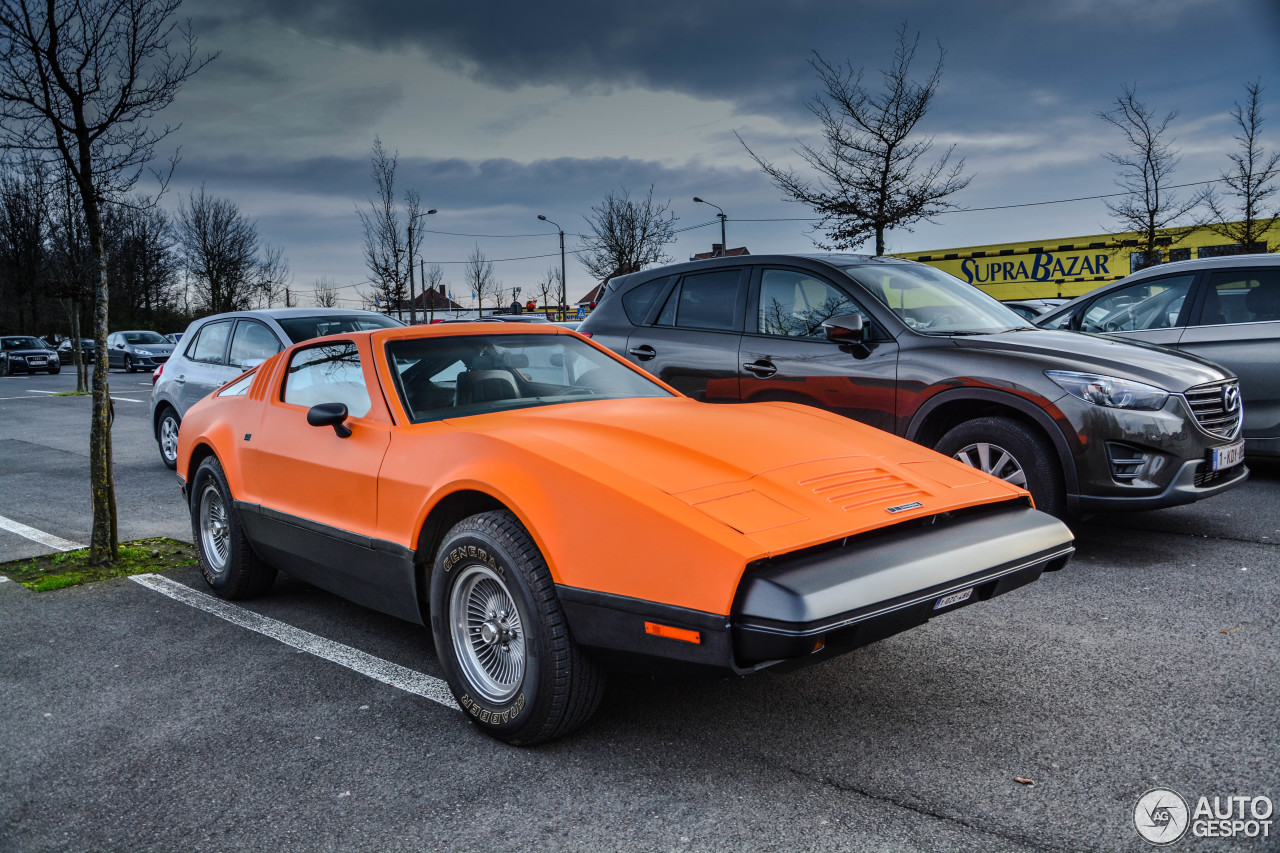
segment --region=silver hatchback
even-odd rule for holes
[[[1226,367],[1238,376],[1244,414],[1242,431],[1248,455],[1280,456],[1280,305],[1280,255],[1264,254],[1197,259],[1153,266],[1084,295],[1035,321],[1036,325],[1051,329],[1075,330],[1161,346],[1198,356]]]
[[[178,433],[182,417],[195,402],[291,344],[321,336],[404,325],[393,318],[371,311],[324,308],[285,308],[222,313],[196,320],[185,330],[168,361],[156,372],[150,402],[152,423],[162,459],[169,468],[175,468]]]

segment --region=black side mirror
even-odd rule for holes
[[[318,427],[327,426],[332,426],[336,434],[341,438],[349,437],[353,432],[344,423],[348,416],[348,409],[344,403],[320,403],[308,409],[307,420],[309,425]]]
[[[823,329],[828,340],[840,344],[842,349],[852,354],[859,359],[864,358],[870,353],[870,349],[865,342],[866,330],[862,316],[858,314],[849,314],[832,317],[822,323]]]

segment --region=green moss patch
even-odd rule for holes
[[[113,578],[164,570],[196,563],[198,558],[194,546],[167,538],[154,538],[120,544],[118,562],[109,568],[89,564],[89,549],[84,549],[0,564],[0,573],[36,592],[52,590]]]

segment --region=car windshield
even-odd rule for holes
[[[48,345],[43,341],[35,337],[23,336],[21,337],[7,337],[0,340],[0,345],[6,350],[47,349]]]
[[[626,366],[573,335],[461,335],[454,337],[430,337],[389,342],[386,348],[400,397],[414,423],[515,409],[589,400],[673,396],[669,392],[641,373]]]
[[[856,281],[900,318],[908,327],[919,333],[943,335],[987,334],[1034,327],[1019,315],[978,289],[946,273],[923,264],[861,264],[841,268]]]
[[[361,314],[341,315],[329,315],[276,319],[292,343],[296,343],[332,334],[342,334],[384,328],[399,327],[405,325],[393,318],[370,312]]]
[[[122,335],[127,343],[133,345],[140,345],[157,344],[161,345],[169,343],[163,336],[157,333],[148,331],[138,331],[134,332],[124,332]]]

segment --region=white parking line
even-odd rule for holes
[[[443,680],[410,669],[284,623],[228,603],[157,574],[131,575],[131,580],[152,590],[242,627],[270,637],[287,645],[348,668],[373,679],[457,710],[461,710]]]
[[[31,393],[51,395],[58,393],[59,392],[41,390],[31,389],[26,389],[26,393]]]
[[[146,401],[129,398],[119,397],[113,395],[111,399],[115,401],[120,401],[138,403],[142,403],[146,402]]]
[[[0,528],[14,533],[60,551],[67,551],[83,549],[87,546],[52,535],[0,515]]]

